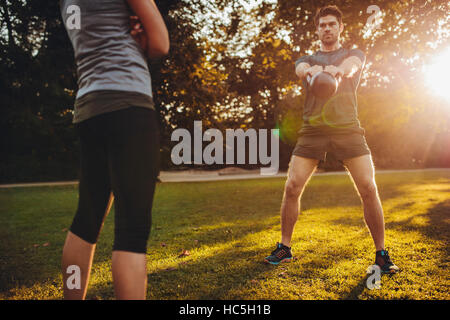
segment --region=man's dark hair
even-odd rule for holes
[[[316,27],[317,28],[319,24],[319,19],[324,16],[331,15],[335,16],[338,21],[339,25],[342,25],[342,17],[343,15],[339,8],[335,5],[329,5],[324,7],[318,8],[315,16],[314,20]]]

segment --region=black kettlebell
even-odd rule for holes
[[[331,98],[337,91],[341,79],[336,79],[334,76],[327,72],[323,71],[316,73],[312,78],[309,74],[307,78],[311,91],[317,98],[325,100]]]

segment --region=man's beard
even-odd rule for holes
[[[330,34],[329,36],[331,37],[326,37],[329,35],[324,35],[322,39],[322,41],[325,45],[330,46],[334,45],[337,41],[337,37],[334,37],[334,36]]]

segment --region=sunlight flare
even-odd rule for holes
[[[435,94],[443,97],[450,102],[450,92],[449,79],[448,79],[450,72],[450,47],[449,47],[434,59],[432,64],[427,66],[424,68],[425,82],[427,86],[431,88]]]

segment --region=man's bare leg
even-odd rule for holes
[[[364,211],[364,218],[373,239],[377,251],[384,249],[384,219],[382,205],[378,193],[377,185],[375,181],[374,166],[370,154],[345,160],[344,164],[349,171],[363,203]]]
[[[319,161],[315,159],[304,158],[297,156],[292,156],[289,166],[288,176],[285,187],[281,208],[281,243],[289,248],[290,246],[294,227],[300,212],[300,200],[305,186],[316,169]]]

